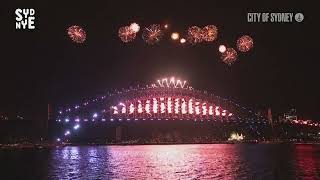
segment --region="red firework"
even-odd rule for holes
[[[253,46],[253,40],[250,36],[246,35],[242,36],[237,40],[237,49],[242,52],[248,52]]]
[[[237,59],[237,53],[235,49],[231,48],[227,48],[223,54],[222,52],[221,58],[223,62],[229,65],[232,65]]]
[[[212,25],[208,25],[204,27],[202,31],[203,32],[202,36],[203,40],[208,41],[206,42],[211,42],[215,40],[217,38],[218,34],[218,30],[216,26]]]
[[[163,33],[160,25],[156,24],[153,24],[148,27],[144,28],[142,35],[143,40],[148,44],[152,45],[160,41],[163,35]]]
[[[122,26],[124,27],[120,27],[118,33],[118,35],[121,40],[122,41],[126,43],[129,42],[133,41],[136,37],[136,33],[132,30],[133,29],[129,27],[131,26]]]
[[[193,26],[189,28],[188,31],[188,38],[187,36],[189,43],[194,44],[202,42],[203,38],[203,30],[200,28],[196,26]]]
[[[73,42],[78,43],[83,43],[86,39],[86,33],[83,29],[82,27],[75,25],[71,26],[67,29],[67,31],[68,35]]]

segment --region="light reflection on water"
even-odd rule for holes
[[[295,153],[296,163],[295,163],[297,167],[295,168],[297,169],[296,174],[297,177],[304,177],[304,179],[315,179],[316,176],[319,180],[320,178],[320,153],[318,149],[318,152],[319,153],[314,153],[317,149],[313,146],[298,145],[295,149]]]
[[[213,145],[156,145],[134,146],[94,146],[66,147],[50,151],[49,164],[49,179],[127,179],[131,178],[136,179],[249,179],[295,179],[298,177],[303,177],[313,179],[319,178],[320,166],[319,147],[313,146],[311,150],[302,147],[308,147],[308,145],[300,147],[296,146],[284,145],[279,147],[275,145],[238,145],[217,144]]]

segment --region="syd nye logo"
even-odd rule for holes
[[[16,26],[15,24],[16,29],[35,29],[35,10],[31,8],[29,9],[21,9],[19,8],[15,10],[16,20]]]

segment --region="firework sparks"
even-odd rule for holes
[[[203,38],[202,37],[203,32],[202,29],[196,26],[193,26],[189,28],[188,31],[188,41],[192,44],[194,44],[202,42]]]
[[[217,38],[218,34],[218,30],[216,26],[212,25],[207,25],[209,26],[205,26],[202,31],[203,31],[202,37],[203,39],[204,40],[208,42],[212,42],[213,41]]]
[[[148,27],[147,27],[143,30],[142,37],[144,41],[148,44],[152,45],[160,41],[163,35],[163,33],[161,29],[161,26],[157,24],[153,24]]]
[[[220,45],[219,47],[219,51],[220,53],[224,53],[226,50],[226,46],[224,45]]]
[[[237,40],[237,47],[239,51],[244,52],[248,52],[253,46],[253,40],[250,36],[246,35],[242,36]]]
[[[175,32],[171,34],[171,39],[174,40],[178,40],[179,38],[179,33]]]
[[[180,40],[181,45],[182,44],[186,43],[186,39],[182,38]]]
[[[131,26],[123,26],[125,27],[120,27],[118,33],[118,35],[121,40],[122,41],[126,43],[129,42],[133,41],[136,37],[136,33],[129,27]]]
[[[130,29],[134,32],[136,33],[139,32],[140,28],[139,24],[135,23],[133,23],[130,25]]]
[[[75,25],[74,26],[70,26],[67,30],[68,35],[73,42],[78,43],[83,43],[86,39],[86,33],[83,29],[82,27]]]
[[[221,58],[223,62],[229,65],[232,65],[237,59],[237,52],[232,48],[227,48],[223,54],[222,52]]]

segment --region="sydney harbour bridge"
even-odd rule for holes
[[[156,80],[154,84],[143,86],[132,87],[128,89],[117,90],[69,107],[60,108],[55,116],[55,121],[54,130],[57,141],[74,141],[85,142],[89,141],[102,142],[112,142],[131,141],[144,143],[147,142],[159,143],[164,142],[207,142],[222,141],[230,139],[231,134],[239,136],[240,133],[242,139],[258,141],[261,140],[270,140],[274,135],[274,124],[270,118],[263,116],[258,113],[230,100],[217,96],[210,92],[201,90],[197,90],[188,85],[186,81],[180,80],[173,77]],[[300,125],[307,125],[319,129],[320,124],[307,121],[296,121],[285,122],[285,126],[289,124],[290,128]],[[288,130],[282,128],[282,131],[288,132]]]

